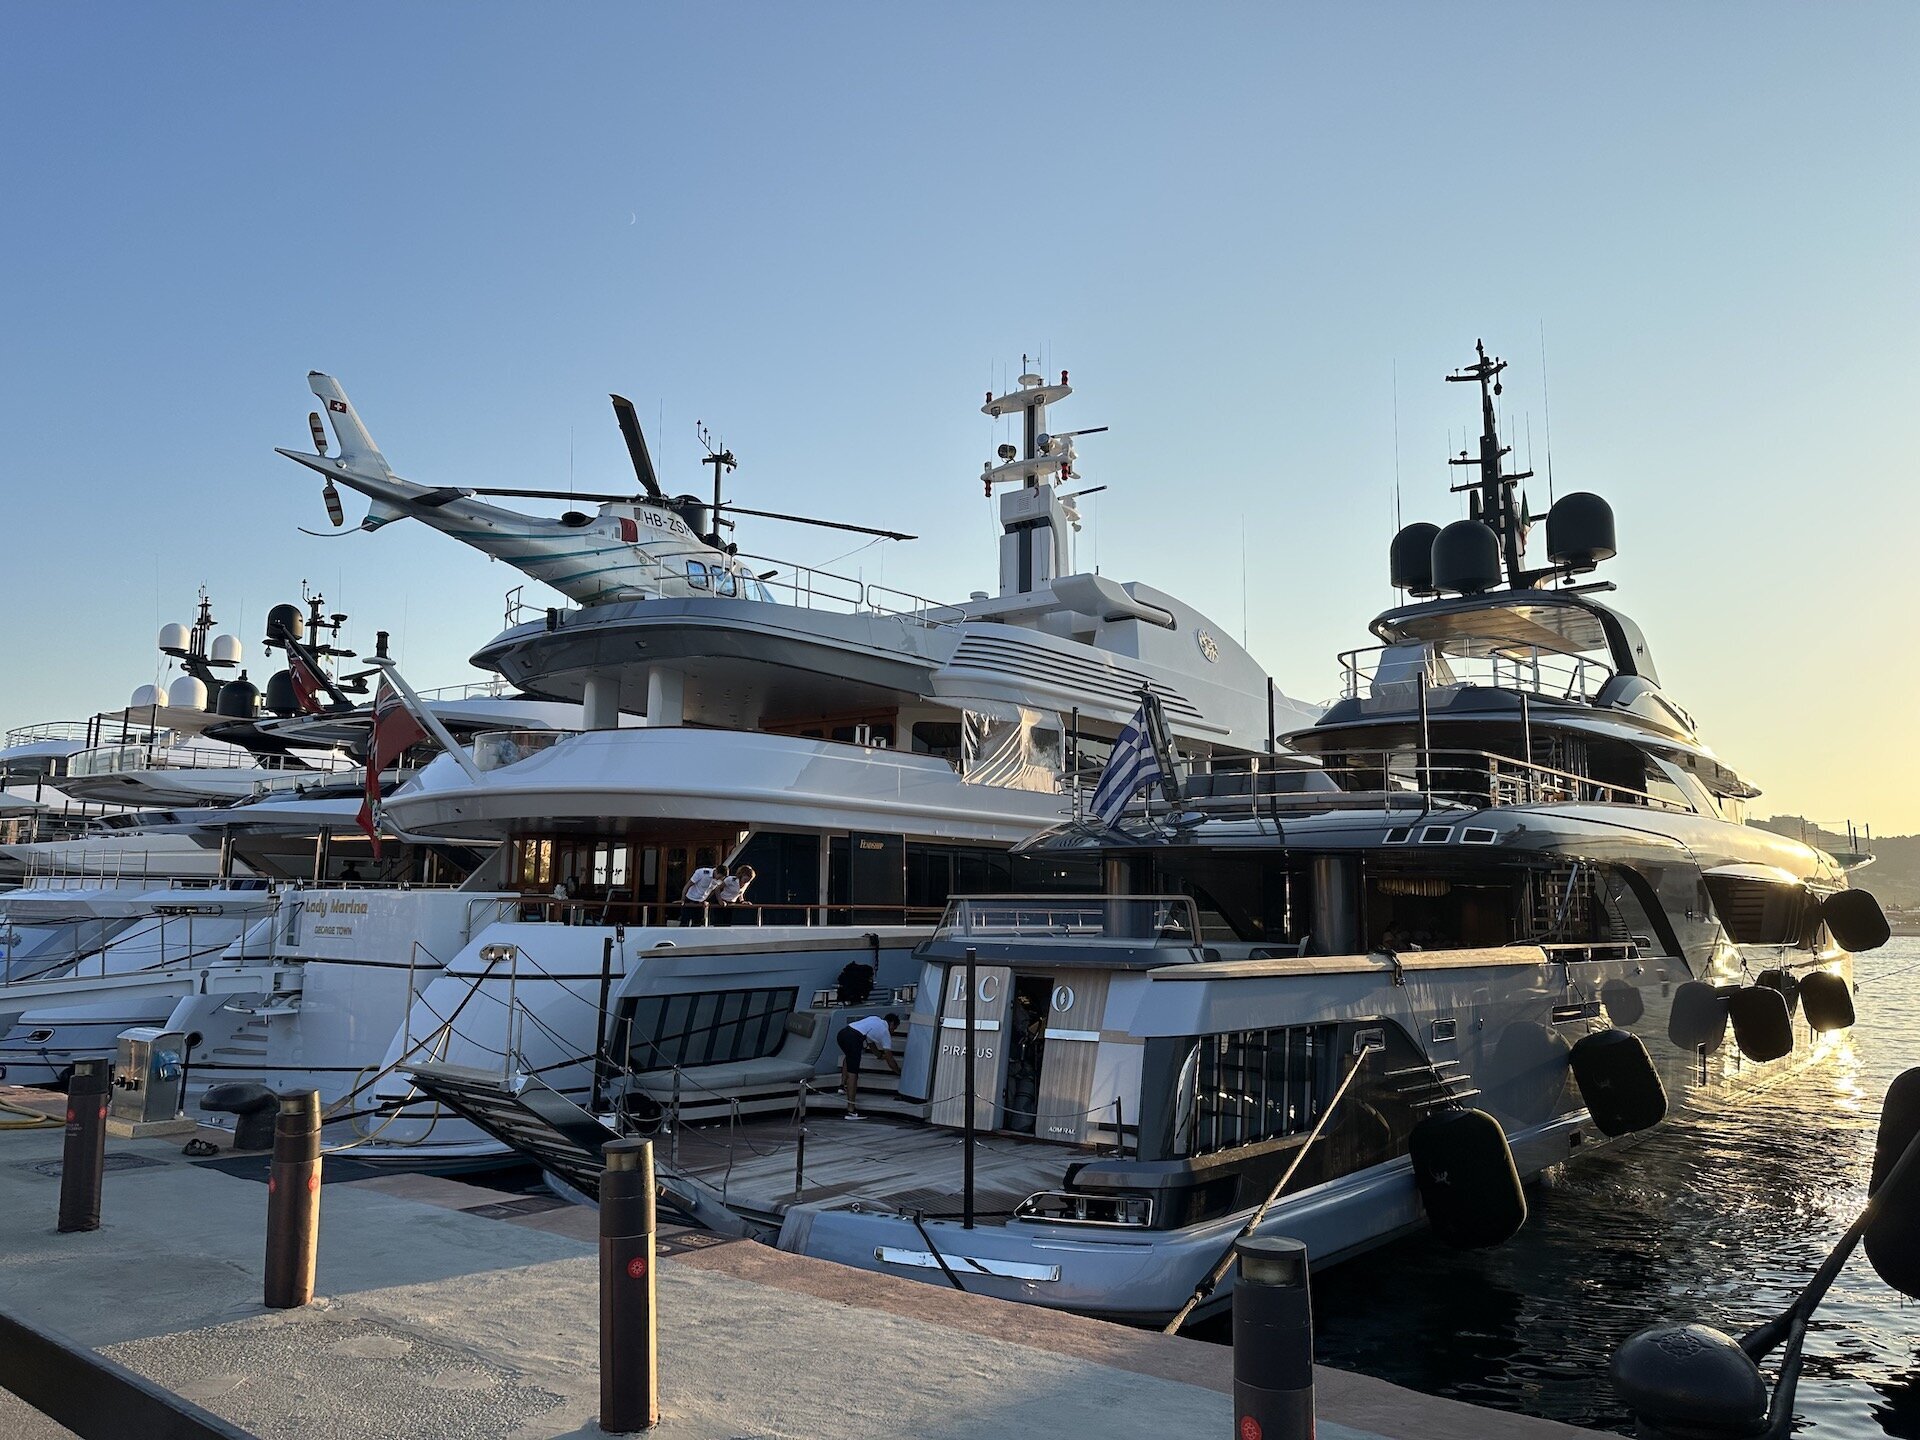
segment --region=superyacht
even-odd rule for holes
[[[1612,510],[1592,493],[1564,494],[1545,516],[1546,564],[1527,563],[1528,514],[1495,422],[1500,362],[1481,352],[1455,379],[1480,386],[1482,433],[1465,520],[1403,529],[1392,543],[1392,580],[1409,598],[1372,621],[1374,645],[1342,656],[1346,692],[1316,723],[1287,737],[1305,759],[1182,768],[1169,750],[1143,771],[1149,793],[1124,812],[1098,803],[1023,849],[1031,861],[1098,866],[1102,896],[950,897],[940,928],[919,947],[897,1086],[884,1075],[853,1125],[795,1057],[798,1039],[838,1030],[843,1012],[803,996],[787,1002],[780,1050],[710,1077],[732,1093],[785,1090],[785,1115],[668,1129],[663,1193],[698,1222],[841,1263],[1042,1305],[1175,1326],[1228,1302],[1222,1259],[1245,1233],[1296,1235],[1326,1265],[1424,1225],[1467,1248],[1501,1243],[1526,1221],[1525,1182],[1574,1155],[1660,1124],[1672,1103],[1707,1103],[1822,1054],[1853,1021],[1851,953],[1885,942],[1882,910],[1825,852],[1741,823],[1754,786],[1712,751],[1663,685],[1644,634],[1587,575],[1616,552]],[[421,1084],[516,1139],[568,1189],[593,1194],[602,1140],[659,1116],[664,1086],[648,1052],[626,1049],[599,1086],[603,1120],[570,1109],[531,1081],[512,1094],[425,1066]],[[653,1015],[658,999],[623,986],[612,997],[614,1034]]]
[[[1203,769],[1268,753],[1277,728],[1310,720],[1219,627],[1171,594],[1075,569],[1077,434],[1052,431],[1048,411],[1074,392],[1031,372],[982,409],[1015,430],[978,478],[1000,501],[999,589],[951,606],[741,551],[723,534],[737,508],[719,489],[734,456],[713,446],[714,497],[666,494],[626,403],[614,397],[641,493],[597,497],[601,513],[546,521],[478,502],[473,495],[550,493],[419,486],[393,476],[336,380],[310,376],[340,448],[290,456],[373,499],[367,527],[410,515],[517,565],[580,602],[510,627],[474,659],[526,691],[579,702],[581,730],[484,735],[435,759],[382,802],[384,823],[410,839],[503,841],[506,860],[493,879],[514,893],[514,914],[483,927],[431,979],[369,1088],[382,1113],[362,1120],[358,1157],[441,1162],[502,1147],[416,1092],[399,1067],[425,1062],[512,1080],[529,1074],[560,1095],[586,1103],[612,1044],[606,1001],[613,987],[648,986],[673,995],[621,1041],[671,1067],[755,1061],[781,1046],[780,1007],[814,1003],[851,966],[865,971],[871,992],[907,1004],[921,968],[912,953],[954,892],[1095,888],[1099,865],[1089,857],[1021,857],[1014,845],[1069,815],[1074,775],[1098,770],[1145,689],[1159,696],[1173,731]],[[756,877],[741,903],[715,909],[682,903],[690,876],[722,863]]]

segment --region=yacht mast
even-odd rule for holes
[[[1483,341],[1476,340],[1477,362],[1444,377],[1449,383],[1478,382],[1481,390],[1483,427],[1477,459],[1464,450],[1447,462],[1454,467],[1478,466],[1478,480],[1450,487],[1452,492],[1471,491],[1471,517],[1487,525],[1499,539],[1509,585],[1514,589],[1530,588],[1534,580],[1521,569],[1528,520],[1524,513],[1524,499],[1516,504],[1513,486],[1532,475],[1532,471],[1502,474],[1501,461],[1512,449],[1499,443],[1493,400],[1503,390],[1497,378],[1506,367],[1505,360],[1487,356]]]

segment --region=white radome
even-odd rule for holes
[[[182,652],[188,650],[190,645],[190,631],[186,625],[178,623],[170,623],[161,628],[158,639],[158,648],[164,652]]]
[[[206,685],[199,678],[192,676],[179,676],[171,682],[167,691],[167,703],[169,707],[182,709],[203,710],[207,708],[208,691]]]
[[[213,637],[210,648],[210,659],[215,664],[238,664],[243,656],[242,642],[235,636],[224,634]]]
[[[145,683],[134,690],[129,701],[129,709],[148,709],[160,703],[160,692],[157,686]]]

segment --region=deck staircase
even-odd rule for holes
[[[236,1025],[216,1042],[195,1050],[190,1057],[193,1070],[206,1074],[209,1083],[215,1083],[213,1077],[225,1071],[238,1070],[253,1073],[263,1072],[267,1061],[269,1038],[269,1019],[257,1014],[247,1017],[243,1023]]]
[[[589,1198],[597,1199],[603,1163],[601,1149],[606,1142],[618,1138],[616,1132],[534,1076],[510,1077],[495,1071],[437,1063],[408,1067],[405,1072],[420,1092],[444,1105],[497,1140],[529,1158]]]

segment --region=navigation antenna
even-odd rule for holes
[[[732,522],[722,519],[723,501],[723,473],[737,468],[737,462],[731,450],[719,448],[704,423],[696,420],[696,436],[706,453],[700,463],[713,468],[713,489],[712,532],[704,539],[715,547],[721,546],[720,531],[723,525],[730,527]]]
[[[1447,463],[1456,467],[1479,467],[1478,480],[1450,487],[1451,493],[1469,492],[1469,517],[1487,525],[1498,538],[1509,582],[1517,588],[1523,586],[1522,552],[1527,524],[1524,495],[1516,498],[1514,488],[1519,481],[1532,477],[1533,471],[1502,473],[1501,461],[1512,449],[1499,443],[1493,400],[1503,392],[1498,378],[1507,366],[1503,359],[1487,357],[1483,341],[1476,340],[1477,362],[1444,377],[1451,383],[1478,382],[1481,391],[1483,426],[1477,458],[1464,449]]]

